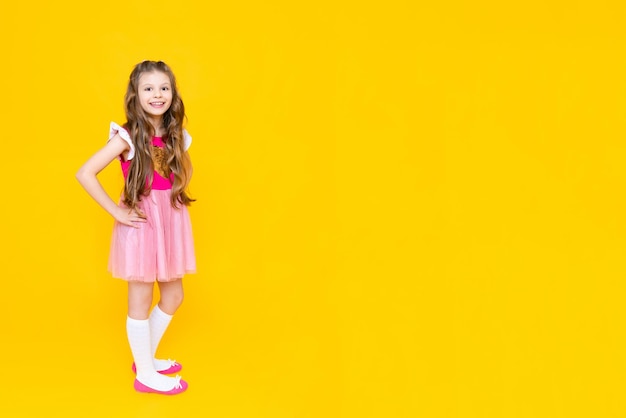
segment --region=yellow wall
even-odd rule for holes
[[[618,1],[469,1],[299,2],[109,1],[94,5],[77,2],[14,2],[0,6],[4,187],[2,240],[3,290],[1,417],[49,416],[51,411],[95,417],[382,417],[621,417],[626,414],[625,261],[626,117],[626,8]],[[186,299],[159,351],[182,362],[191,390],[175,398],[136,394],[132,389],[131,357],[124,334],[126,284],[110,278],[105,268],[112,220],[85,194],[73,177],[79,166],[106,141],[109,121],[123,122],[122,96],[133,65],[144,59],[164,59],[175,71],[188,112],[195,172],[191,190],[198,201],[191,209],[200,273],[186,279]],[[100,177],[112,196],[122,187],[119,167],[114,163]]]

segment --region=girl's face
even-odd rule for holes
[[[156,71],[141,74],[138,83],[138,97],[140,105],[145,112],[152,117],[161,118],[171,105],[172,99],[172,87],[168,75],[162,72]]]

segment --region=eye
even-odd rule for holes
[[[163,87],[162,90],[164,91],[168,91],[169,89],[169,87]]]
[[[151,91],[152,89],[152,87],[147,87],[143,90],[146,91]]]

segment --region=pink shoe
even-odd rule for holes
[[[163,374],[174,374],[180,372],[182,369],[182,365],[176,362],[169,359],[168,360],[170,363],[170,367],[164,370],[159,371],[157,370],[158,373]],[[136,374],[136,366],[134,362],[133,361],[132,367],[132,371]]]
[[[180,376],[176,376],[177,381],[173,389],[166,391],[160,391],[149,387],[143,384],[136,379],[135,378],[134,385],[134,389],[139,392],[146,393],[153,393],[167,395],[174,395],[179,394],[185,391],[188,387],[187,381],[181,380]]]

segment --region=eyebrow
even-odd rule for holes
[[[145,84],[141,84],[140,87],[153,86],[153,84],[151,83],[143,83]],[[161,86],[169,86],[170,84],[171,83],[167,82],[160,85]]]

